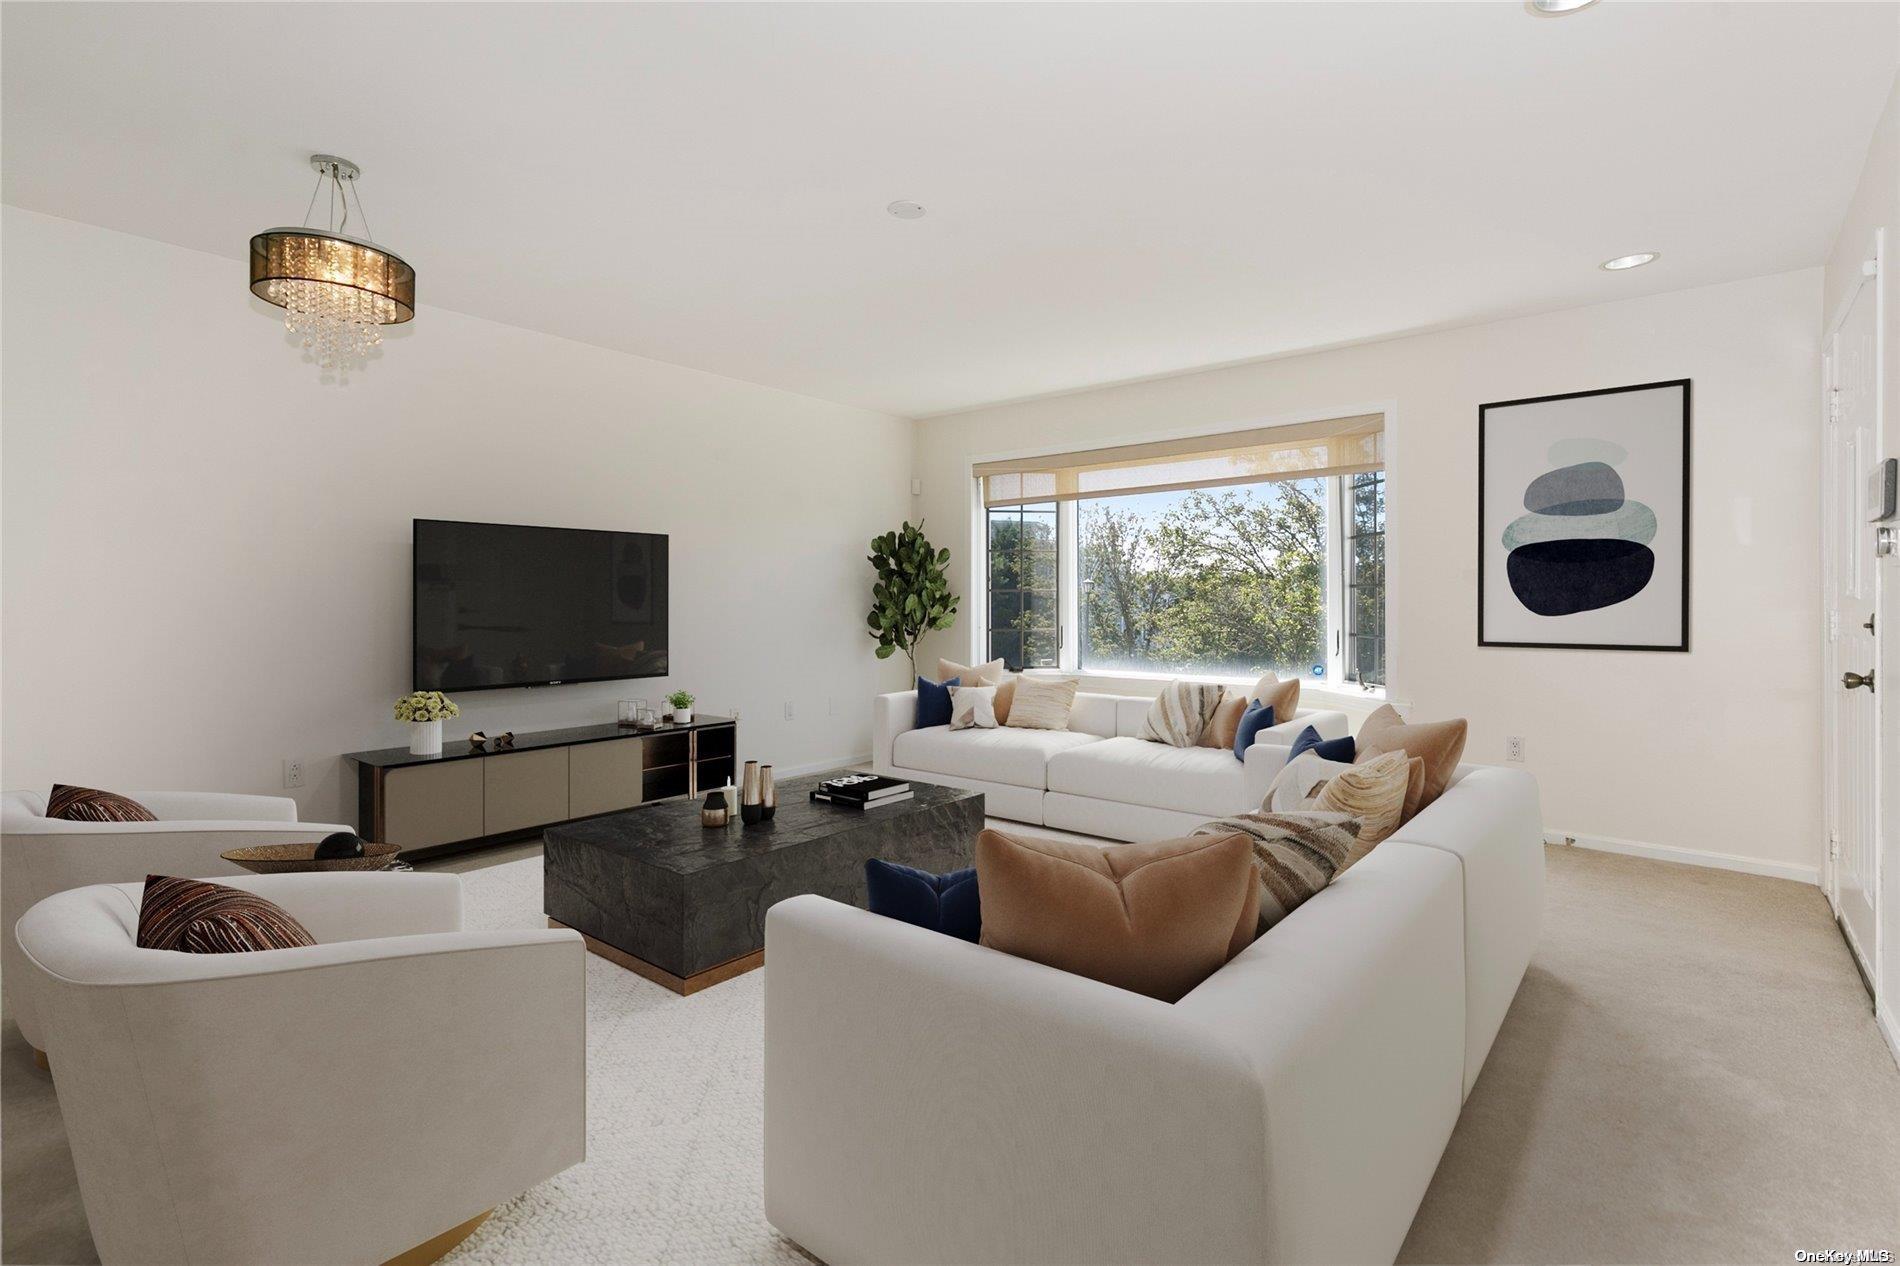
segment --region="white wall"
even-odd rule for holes
[[[1878,283],[1885,329],[1881,456],[1900,456],[1900,276],[1900,79],[1898,75],[1874,135],[1861,177],[1827,263],[1823,320],[1830,324],[1841,313],[1843,302],[1859,279],[1863,261],[1870,257],[1875,230],[1885,229],[1884,254]],[[1880,966],[1882,1024],[1899,1057],[1900,1048],[1900,922],[1900,711],[1890,692],[1878,695],[1886,798],[1882,809]],[[1900,629],[1900,555],[1881,562],[1877,681],[1900,682],[1900,640],[1894,631]]]
[[[925,484],[918,506],[939,543],[952,545],[963,592],[981,594],[980,572],[971,572],[973,459],[1117,443],[1164,432],[1223,429],[1389,404],[1391,413],[1388,564],[1391,694],[1413,718],[1469,717],[1468,760],[1502,763],[1507,735],[1524,735],[1550,827],[1582,836],[1734,858],[1749,868],[1813,879],[1820,859],[1818,646],[1818,332],[1822,271],[1813,270],[967,412],[916,423],[916,469]],[[1475,633],[1477,409],[1480,403],[1682,377],[1694,379],[1691,650],[1686,654],[1478,648]],[[973,655],[974,625],[966,620],[925,647],[931,657]]]
[[[242,263],[11,208],[5,210],[3,449],[4,610],[0,612],[0,774],[8,788],[44,788],[55,780],[110,787],[280,791],[282,759],[305,761],[309,782],[296,796],[307,819],[351,821],[355,793],[339,753],[406,742],[389,704],[408,688],[410,519],[434,517],[670,533],[673,676],[658,680],[465,694],[446,735],[612,721],[616,699],[692,689],[706,712],[741,710],[741,753],[791,768],[854,759],[869,750],[867,697],[900,677],[862,630],[869,589],[868,541],[908,511],[909,426],[892,418],[428,308],[347,384],[325,383],[247,291]]]

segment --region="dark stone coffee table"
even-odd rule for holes
[[[938,873],[971,865],[975,842],[985,819],[982,793],[913,782],[913,799],[862,811],[808,801],[808,793],[822,781],[848,771],[840,770],[780,782],[775,819],[752,826],[701,827],[698,801],[668,801],[547,829],[544,834],[544,906],[551,925],[578,929],[594,953],[685,995],[762,965],[765,918],[769,906],[793,895],[814,893],[863,907],[866,895],[863,863],[874,856]]]

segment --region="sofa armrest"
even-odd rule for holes
[[[1265,1128],[1260,1087],[1248,1062],[1214,1033],[1183,1022],[1167,1004],[815,896],[798,896],[767,912],[765,984],[765,1207],[768,1220],[821,1260],[923,1263],[1219,1261],[1261,1260]],[[1192,1218],[1155,1218],[1154,1209],[1194,1209]]]
[[[895,765],[893,747],[897,735],[916,728],[917,691],[913,690],[880,694],[873,700],[873,772],[888,773]]]
[[[1299,734],[1310,726],[1316,730],[1322,739],[1334,739],[1347,736],[1351,731],[1349,718],[1344,712],[1319,710],[1297,711],[1292,719],[1262,729],[1256,734],[1255,743],[1265,742],[1290,747]]]
[[[263,822],[293,823],[297,821],[298,807],[294,799],[278,796],[206,792],[150,792],[132,796],[161,819],[240,820]]]

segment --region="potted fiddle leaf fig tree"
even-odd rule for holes
[[[945,568],[951,558],[949,549],[935,549],[923,533],[922,524],[913,525],[906,521],[901,528],[873,539],[868,560],[876,570],[872,606],[867,618],[870,636],[878,643],[875,655],[884,660],[900,649],[909,657],[913,677],[916,673],[915,651],[921,639],[928,631],[953,627],[960,598],[951,593]]]

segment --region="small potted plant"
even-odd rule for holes
[[[417,755],[438,755],[441,751],[441,721],[459,716],[459,707],[440,691],[415,691],[396,700],[393,711],[395,719],[410,723],[410,752]]]
[[[695,695],[681,689],[666,695],[665,700],[671,709],[674,722],[678,724],[688,724],[693,720],[692,706],[695,701]]]

